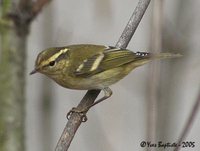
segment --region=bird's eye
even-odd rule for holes
[[[49,64],[49,66],[54,66],[55,65],[55,61],[51,61]]]

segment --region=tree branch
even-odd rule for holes
[[[40,11],[41,12],[43,7],[52,0],[38,0],[33,4],[32,11],[32,16],[33,18],[37,16],[37,13],[38,15]]]
[[[33,0],[20,0],[19,5],[20,11],[23,12],[27,12],[29,15],[29,19],[32,20],[39,14],[44,6],[52,0],[38,0],[34,2],[31,1]]]
[[[181,144],[184,140],[189,132],[189,130],[190,130],[196,116],[198,112],[200,105],[200,91],[197,98],[197,99],[193,107],[189,117],[183,130],[178,140],[178,144]],[[175,149],[173,150],[175,151],[179,151],[181,148],[181,146],[177,145]]]
[[[14,24],[17,28],[16,27],[18,35],[25,35],[29,33],[29,25],[41,11],[44,6],[52,0],[38,0],[35,2],[30,1],[32,0],[20,0],[20,1],[17,8],[14,8],[14,11],[8,13],[5,17],[9,18],[10,19],[14,22]]]
[[[116,47],[122,48],[126,48],[128,45],[140,22],[151,0],[139,0],[138,4],[133,13],[121,36],[119,40],[116,45]],[[55,150],[58,151],[67,151],[76,132],[82,122],[82,119],[80,115],[76,113],[73,113],[70,117],[59,140]],[[78,108],[83,109],[88,106],[94,103],[95,99],[96,99],[100,92],[100,90],[89,90],[81,101],[77,107]]]
[[[139,0],[138,4],[133,13],[125,28],[116,45],[116,47],[122,48],[126,48],[128,45],[139,24],[149,4],[151,0]]]
[[[25,106],[26,102],[25,97],[25,91],[26,73],[25,75],[26,67],[26,49],[27,44],[28,30],[32,20],[28,22],[27,21],[29,14],[32,10],[31,0],[4,0],[0,2],[0,50],[0,84],[1,82],[0,89],[0,129],[0,150],[19,151],[25,151]],[[4,28],[8,26],[10,28]]]

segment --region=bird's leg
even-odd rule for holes
[[[105,100],[109,98],[112,94],[112,90],[108,87],[105,88],[101,90],[105,91],[104,92],[104,96],[98,100],[96,101],[91,105],[87,107],[85,107],[87,108],[83,110],[86,111],[87,111],[92,107]]]
[[[67,119],[69,119],[72,113],[76,113],[80,114],[80,115],[82,118],[82,122],[86,122],[87,120],[86,112],[92,107],[101,102],[105,100],[111,96],[112,94],[112,90],[108,87],[105,88],[101,90],[105,91],[104,92],[104,96],[98,100],[96,101],[92,104],[82,109],[75,107],[70,110],[67,114]]]

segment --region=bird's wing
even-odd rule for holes
[[[97,54],[83,61],[76,70],[75,73],[76,76],[80,76],[85,77],[91,76],[94,74],[101,72],[124,65],[131,62],[147,58],[148,57],[149,57],[148,53],[135,53],[129,50],[125,49],[118,49],[113,47],[109,47],[109,48],[104,50],[104,51]]]

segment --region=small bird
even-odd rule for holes
[[[86,111],[91,107],[99,103],[108,98],[112,95],[112,91],[109,86],[117,82],[123,78],[130,73],[133,69],[137,67],[145,64],[152,60],[157,59],[172,58],[181,56],[180,54],[166,53],[153,54],[146,52],[133,52],[127,49],[122,49],[114,47],[109,46],[86,44],[80,44],[78,45],[71,45],[63,47],[58,47],[50,48],[46,49],[39,53],[35,62],[35,69],[29,74],[33,74],[37,72],[41,73],[47,76],[52,79],[57,83],[65,88],[81,90],[86,90],[99,89],[104,91],[104,96],[85,109],[80,111],[81,110],[71,109],[77,112],[82,112]]]

